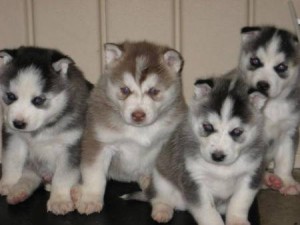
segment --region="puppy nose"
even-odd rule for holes
[[[265,81],[260,81],[257,83],[257,87],[259,91],[267,91],[270,87],[269,83]]]
[[[212,153],[211,156],[214,161],[219,162],[224,161],[224,160],[226,156],[223,152],[224,151],[216,151]]]
[[[145,119],[146,115],[143,111],[139,110],[138,111],[134,111],[131,116],[132,116],[132,118],[135,122],[139,122],[138,123],[143,121]]]
[[[25,128],[27,124],[23,121],[19,120],[14,120],[13,123],[14,127],[18,129],[24,129]]]

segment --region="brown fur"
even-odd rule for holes
[[[116,85],[122,85],[123,81],[122,76],[125,70],[134,75],[137,82],[142,83],[147,77],[147,75],[152,73],[159,74],[160,84],[164,85],[163,89],[166,89],[175,83],[176,83],[178,89],[182,89],[182,86],[180,78],[181,74],[181,69],[178,74],[170,70],[170,69],[163,60],[163,54],[169,50],[170,48],[153,44],[145,41],[143,42],[125,42],[119,45],[119,48],[123,50],[123,56],[115,62],[106,66],[104,74],[100,78],[89,99],[89,107],[87,117],[87,127],[83,137],[82,148],[82,156],[83,164],[87,164],[92,163],[94,158],[99,152],[103,143],[101,143],[96,139],[94,129],[100,125],[109,130],[119,131],[122,132],[122,126],[123,122],[118,110],[107,96],[107,84],[108,80]],[[178,91],[178,95],[175,100],[176,104],[173,104],[172,115],[170,115],[170,124],[173,118],[178,118],[179,114],[182,115],[186,109],[186,105],[181,91]],[[137,68],[136,58],[141,56],[146,58],[143,68]],[[152,99],[159,101],[160,99],[159,95]],[[142,71],[136,71],[140,69]]]

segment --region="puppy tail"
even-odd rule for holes
[[[122,199],[127,200],[135,200],[139,201],[148,202],[149,200],[149,199],[143,191],[138,191],[140,192],[136,192],[128,194],[127,194],[120,196]]]

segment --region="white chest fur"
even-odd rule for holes
[[[28,134],[24,133],[20,133],[14,134],[23,140],[27,148],[28,152],[28,159],[34,163],[38,163],[47,167],[52,170],[54,170],[57,160],[62,157],[65,157],[67,153],[66,154],[67,147],[75,143],[75,142],[81,135],[82,131],[80,130],[64,131],[66,132],[57,133],[57,130],[53,130],[49,129],[40,133],[35,136]]]
[[[285,99],[276,99],[268,101],[268,102],[264,110],[264,114],[266,119],[265,122],[265,129],[266,137],[269,139],[278,139],[282,134],[286,134],[287,133],[291,130],[293,130],[298,126],[300,114],[299,113],[293,112],[295,106],[294,106],[293,102],[288,101]]]
[[[142,175],[146,175],[150,173],[154,166],[155,160],[163,145],[168,139],[170,135],[177,123],[176,122],[167,124],[162,121],[158,121],[150,126],[143,127],[125,126],[121,133],[120,131],[105,130],[105,132],[102,127],[97,128],[98,139],[108,147],[114,149],[114,154],[108,173],[109,177],[117,180],[126,181],[135,181]]]
[[[229,166],[217,165],[209,163],[199,157],[200,158],[194,159],[187,159],[186,162],[187,168],[190,173],[193,180],[208,191],[207,195],[211,195],[214,199],[215,198],[226,200],[231,197],[238,185],[238,182],[246,176],[249,176],[249,174],[253,173],[258,166],[260,162],[259,160],[251,162],[246,162],[248,161],[244,157],[240,157],[239,160],[232,165]]]

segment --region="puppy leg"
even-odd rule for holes
[[[17,136],[15,135],[8,136],[6,141],[8,146],[4,146],[2,157],[2,177],[0,183],[0,195],[7,195],[12,186],[17,183],[21,176],[22,176],[22,172],[27,156],[27,146],[25,142]]]
[[[154,170],[153,175],[153,185],[155,196],[152,200],[151,198],[152,211],[151,215],[153,219],[157,222],[162,223],[166,223],[172,219],[174,211],[174,204],[176,200],[176,195],[180,195],[173,185],[164,178],[158,171]]]
[[[108,148],[102,148],[94,158],[92,162],[84,158],[82,159],[81,168],[82,180],[82,184],[72,188],[72,197],[76,207],[79,213],[88,215],[92,213],[98,212],[99,213],[102,209],[103,205],[103,201],[106,184],[106,177],[113,153],[112,149]]]
[[[226,216],[226,225],[250,225],[249,221],[248,220],[248,212],[258,190],[258,185],[255,187],[251,187],[251,177],[249,176],[241,180],[239,184],[229,202],[227,211]]]
[[[295,157],[295,152],[298,145],[295,140],[293,140],[291,136],[290,138],[288,135],[281,139],[280,146],[279,145],[278,148],[277,154],[275,156],[275,164],[274,173],[281,179],[283,184],[282,185],[279,190],[281,194],[288,195],[296,195],[300,194],[300,184],[296,181],[294,179],[292,175]]]
[[[199,190],[200,201],[195,203],[196,202],[190,203],[188,204],[188,208],[190,212],[193,216],[196,221],[199,225],[203,224],[216,225],[224,225],[224,223],[220,214],[217,210],[214,203],[214,200],[209,191],[205,186],[201,186]]]
[[[80,174],[78,165],[73,165],[68,161],[67,156],[62,157],[58,160],[57,167],[52,180],[50,197],[47,203],[47,210],[57,215],[63,215],[74,210],[74,206],[73,202],[71,198],[71,189],[77,182],[78,184]]]
[[[142,176],[138,179],[138,183],[140,187],[142,190],[142,191],[146,190],[149,186],[151,182],[151,176],[149,175],[144,175]]]
[[[35,172],[28,168],[25,168],[21,177],[18,182],[14,185],[12,187],[9,191],[7,197],[7,202],[10,204],[17,204],[24,201],[37,189],[41,182],[41,179]]]

